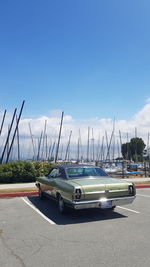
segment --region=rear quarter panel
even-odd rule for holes
[[[70,184],[67,180],[60,178],[49,179],[46,177],[39,177],[37,180],[38,183],[40,183],[40,186],[42,190],[43,191],[51,196],[51,197],[56,198],[57,198],[57,194],[59,194],[63,197],[64,201],[69,202],[73,201],[72,200],[72,196],[74,191],[74,186]]]

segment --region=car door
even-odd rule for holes
[[[47,192],[50,196],[55,198],[56,197],[56,193],[58,185],[57,184],[57,180],[60,176],[60,173],[59,168],[53,168],[51,172],[47,175],[46,180],[47,178],[48,188]]]

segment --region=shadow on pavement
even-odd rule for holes
[[[97,221],[111,220],[114,219],[122,218],[127,217],[115,211],[105,210],[94,209],[82,210],[78,210],[78,211],[71,209],[69,209],[67,214],[65,215],[61,215],[58,210],[57,202],[55,202],[49,199],[40,200],[38,196],[31,196],[27,198],[35,207],[47,217],[58,225],[76,224]]]

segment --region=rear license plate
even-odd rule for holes
[[[100,203],[100,208],[105,209],[113,207],[112,206],[112,201],[105,201]]]

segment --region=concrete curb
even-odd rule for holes
[[[4,198],[7,197],[5,198],[14,197],[18,197],[29,196],[38,195],[38,191],[32,191],[30,192],[20,192],[4,193],[0,193],[0,198]],[[138,189],[143,188],[150,188],[150,184],[138,184],[134,186]]]

